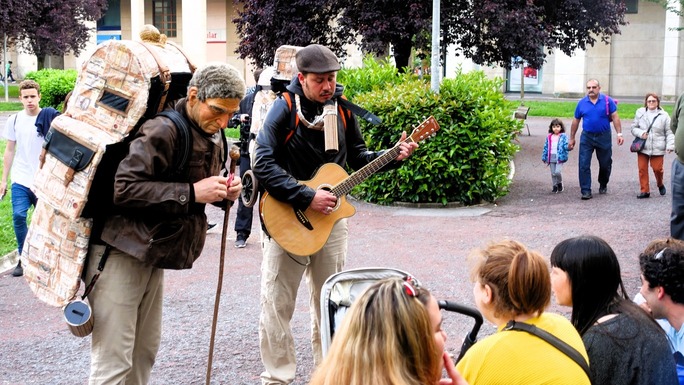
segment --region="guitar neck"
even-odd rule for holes
[[[339,197],[347,195],[354,187],[381,169],[395,159],[396,159],[400,152],[400,143],[399,143],[365,166],[353,173],[347,178],[332,188],[331,191],[335,196]],[[412,141],[412,137],[408,137],[404,142],[408,142]]]

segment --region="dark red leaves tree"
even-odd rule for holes
[[[441,0],[441,47],[454,44],[457,52],[481,65],[498,65],[509,69],[513,58],[520,57],[536,69],[542,66],[548,53],[557,48],[569,55],[578,49],[584,49],[595,44],[597,39],[608,44],[612,35],[620,32],[620,26],[626,24],[624,18],[625,6],[621,0]],[[359,43],[364,51],[386,55],[391,44],[397,68],[408,66],[411,50],[417,47],[429,53],[432,17],[432,0],[296,0],[292,2],[260,0],[235,0],[245,8],[235,21],[242,41],[237,51],[241,57],[248,57],[259,65],[271,64],[275,49],[282,44],[305,45],[314,42],[328,45],[341,56],[343,43]]]
[[[243,7],[242,11],[238,11],[238,17],[232,21],[236,24],[238,34],[242,39],[236,52],[242,58],[248,58],[256,65],[260,67],[272,65],[276,49],[282,45],[305,46],[312,43],[324,44],[340,56],[344,56],[343,45],[343,37],[339,36],[339,28],[331,25],[330,21],[339,9],[336,2],[328,0],[296,0],[292,1],[276,0],[234,0]]]
[[[94,22],[100,18],[106,9],[108,0],[3,0],[3,5],[0,10],[0,29],[7,33],[9,39],[27,52],[34,54],[38,57],[39,65],[46,55],[63,55],[71,51],[77,55],[85,46],[90,36],[95,31],[86,26],[85,22],[89,21]]]

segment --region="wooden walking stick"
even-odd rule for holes
[[[223,277],[224,264],[226,248],[226,242],[229,217],[230,206],[227,204],[224,215],[222,233],[220,254],[219,271],[217,287],[211,332],[206,379],[206,385],[210,385],[213,358],[213,354],[218,314]],[[230,158],[229,175],[227,185],[230,186],[235,174],[236,163],[240,156],[239,148],[236,146],[232,146],[229,153]]]

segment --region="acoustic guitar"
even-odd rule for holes
[[[261,199],[261,210],[262,220],[270,236],[285,250],[291,254],[302,256],[311,255],[322,249],[327,241],[336,222],[344,218],[350,217],[355,214],[355,209],[346,199],[346,195],[357,185],[395,159],[400,153],[400,142],[382,155],[350,175],[341,167],[334,163],[326,163],[319,168],[312,179],[301,183],[316,190],[325,188],[337,197],[337,203],[332,212],[327,215],[309,208],[303,211],[296,209],[291,205],[276,199],[266,192]],[[439,130],[439,126],[434,117],[430,116],[418,126],[403,142],[419,142],[433,135]]]

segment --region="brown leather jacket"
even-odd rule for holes
[[[187,122],[193,137],[193,143],[187,175],[175,176],[171,169],[178,151],[178,131],[170,120],[164,117],[156,117],[144,123],[131,143],[129,153],[119,165],[114,183],[114,201],[119,213],[105,218],[101,239],[110,245],[148,264],[162,268],[181,269],[190,268],[203,249],[207,228],[205,205],[194,202],[193,183],[210,176],[219,175],[222,168],[223,148],[222,132],[209,136],[187,117],[185,99],[180,99],[173,108],[182,114]]]

